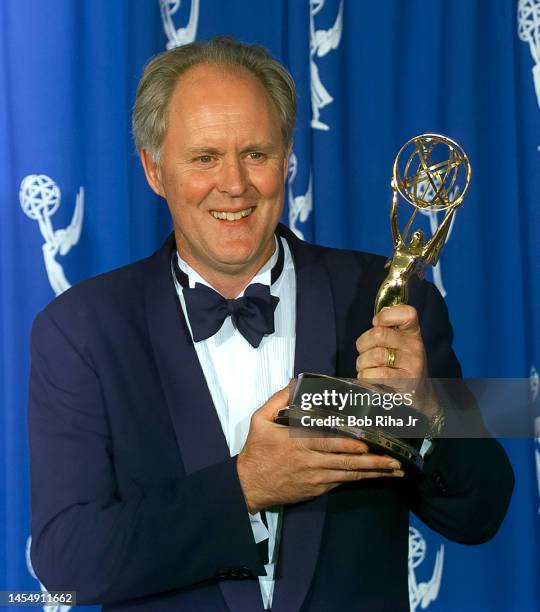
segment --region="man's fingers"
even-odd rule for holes
[[[392,368],[400,370],[407,362],[407,355],[402,351],[379,346],[368,350],[360,354],[356,361],[357,372],[362,372],[369,368],[389,367],[391,358],[393,357]]]
[[[393,307],[384,308],[373,318],[373,326],[397,327],[401,330],[415,333],[419,331],[419,324],[416,309],[411,306],[403,304],[392,306]]]
[[[359,371],[357,378],[361,380],[368,380],[378,382],[386,381],[393,380],[399,382],[405,381],[407,376],[411,376],[401,370],[385,367],[374,367],[365,369]],[[411,380],[417,380],[414,376]]]
[[[356,341],[356,347],[359,353],[365,352],[375,347],[387,347],[391,348],[404,345],[404,338],[403,333],[393,328],[381,326],[376,326],[363,333]],[[406,336],[407,343],[414,340]]]
[[[425,348],[421,336],[415,309],[409,306],[401,305],[382,310],[374,319],[376,326],[365,332],[357,339],[356,346],[359,353],[356,364],[357,373],[359,378],[378,378],[382,379],[395,378],[409,379],[423,377],[426,372]],[[393,327],[386,327],[386,323],[397,324]]]
[[[401,466],[400,462],[392,457],[370,453],[360,454],[351,454],[325,453],[319,455],[314,461],[314,466],[323,470],[353,472],[360,471],[385,471],[400,470]]]
[[[303,444],[307,449],[323,453],[340,453],[363,454],[367,453],[369,449],[368,445],[362,441],[351,438],[336,436],[327,436],[323,437],[311,437],[303,439]]]
[[[372,368],[383,369],[381,378],[389,377],[406,379],[418,376],[423,372],[424,366],[424,352],[419,350],[415,353],[395,348],[379,347],[375,347],[359,355],[356,361],[356,368],[360,378],[364,377],[365,371]]]
[[[327,471],[328,484],[341,484],[347,482],[356,481],[370,478],[393,477],[397,477],[399,478],[404,476],[404,470],[360,470],[356,471]]]

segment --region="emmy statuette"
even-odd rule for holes
[[[435,266],[448,236],[456,210],[461,204],[470,184],[471,168],[467,155],[457,143],[445,136],[428,133],[412,138],[402,147],[395,158],[391,183],[393,193],[390,220],[393,243],[393,254],[386,264],[388,272],[377,293],[374,308],[375,315],[386,307],[408,303],[408,282],[414,275],[423,278],[427,265]],[[374,400],[394,390],[389,386],[356,379],[344,379],[302,372],[290,397],[289,407],[279,412],[276,422],[294,427],[302,428],[301,421],[306,414],[326,423],[316,431],[334,435],[342,435],[362,439],[375,451],[390,455],[411,468],[421,471],[423,464],[420,449],[425,436],[429,436],[434,424],[414,406],[393,405],[392,414],[406,418],[414,414],[418,422],[414,437],[408,438],[404,427],[359,426],[355,423],[374,422],[375,406],[380,406],[379,402],[369,401],[354,409],[354,424],[349,423],[346,412],[340,413],[343,418],[339,420],[336,408],[325,406],[302,407],[301,398],[307,394],[333,392],[351,396],[355,394]],[[430,239],[426,239],[422,229],[412,229],[418,212],[430,214],[441,212],[445,215]],[[398,206],[400,198],[414,208],[402,232],[398,220]]]

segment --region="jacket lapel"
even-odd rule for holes
[[[290,246],[294,261],[296,274],[296,302],[297,306],[296,329],[295,376],[302,372],[309,372],[335,375],[337,350],[335,313],[332,294],[326,267],[317,248],[298,239],[290,230],[280,225],[277,232],[285,236]]]
[[[148,326],[156,363],[167,401],[182,461],[187,475],[225,460],[230,457],[228,446],[188,329],[172,278],[171,258],[175,248],[174,237],[170,236],[162,249],[155,254],[150,263],[151,269],[145,297]],[[229,580],[219,581],[219,587],[231,612],[262,611],[262,602],[258,580]]]
[[[157,366],[165,394],[181,457],[187,474],[194,472],[225,460],[230,456],[228,447],[182,311],[174,285],[171,269],[171,257],[175,248],[174,237],[170,236],[162,249],[156,253],[150,261],[151,268],[146,289],[146,309],[150,338]]]
[[[333,299],[326,268],[313,247],[299,240],[287,229],[280,225],[279,232],[287,238],[293,255],[296,273],[297,293],[295,376],[302,372],[310,372],[334,375],[336,359],[336,331]],[[320,496],[308,502],[287,507],[284,511],[278,567],[272,610],[276,612],[299,611],[310,587],[317,562],[324,523],[327,500],[327,496]]]

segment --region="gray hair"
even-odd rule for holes
[[[279,116],[284,147],[288,148],[291,143],[296,117],[296,98],[294,82],[289,72],[262,47],[240,43],[233,38],[218,36],[208,41],[198,41],[163,52],[154,57],[146,66],[137,90],[132,117],[132,130],[138,152],[144,149],[149,151],[155,162],[159,163],[160,149],[168,127],[168,106],[178,79],[190,68],[200,64],[221,65],[246,69],[259,79],[276,108]]]

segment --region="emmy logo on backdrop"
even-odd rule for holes
[[[523,42],[528,43],[531,55],[534,61],[534,65],[532,69],[533,81],[538,104],[540,108],[540,0],[519,0],[517,12],[518,36]],[[540,416],[536,416],[534,420],[534,451],[538,486],[539,502],[538,512],[540,515]],[[530,385],[531,401],[534,410],[534,405],[538,397],[540,386],[539,375],[533,363],[530,373]],[[540,145],[537,146],[538,150],[540,150]]]
[[[539,107],[540,105],[540,0],[519,0],[518,5],[518,35],[521,40],[529,44],[530,51],[535,64],[532,69],[533,79]]]
[[[290,229],[301,239],[305,238],[297,226],[297,221],[305,222],[312,210],[312,177],[310,173],[308,187],[306,193],[298,196],[294,196],[292,187],[298,171],[298,161],[294,152],[291,152],[289,160],[288,182],[287,186],[288,190],[289,218]]]
[[[328,29],[315,29],[315,17],[323,9],[326,0],[310,0],[309,4],[310,34],[310,85],[312,116],[310,124],[310,128],[325,131],[330,131],[330,126],[319,119],[321,109],[332,103],[334,99],[322,81],[319,72],[319,68],[315,60],[323,57],[339,46],[343,28],[343,0],[341,0],[336,18],[333,25]],[[288,197],[289,213],[289,227],[299,238],[304,239],[303,232],[299,229],[297,224],[306,222],[313,208],[312,189],[312,177],[310,172],[308,187],[305,193],[297,196],[293,195],[292,184],[297,174],[299,163],[296,154],[292,152],[289,161]]]
[[[320,120],[320,110],[332,102],[333,98],[326,88],[323,84],[319,75],[319,69],[315,61],[315,57],[320,58],[325,56],[331,51],[336,49],[340,44],[343,26],[343,0],[341,0],[337,16],[333,26],[327,30],[319,29],[315,30],[315,17],[321,10],[325,4],[325,0],[310,0],[310,78],[311,92],[312,114],[311,127],[315,129],[325,130],[329,130],[329,126]]]
[[[437,552],[432,577],[426,582],[418,582],[415,572],[416,568],[425,560],[427,546],[425,541],[420,532],[415,527],[409,527],[409,548],[408,571],[409,596],[411,612],[415,612],[419,606],[422,610],[427,608],[431,603],[437,599],[440,588],[444,559],[444,545],[441,544]]]
[[[19,193],[20,204],[23,211],[29,218],[37,221],[42,235],[45,241],[42,247],[44,260],[49,282],[56,296],[69,289],[71,285],[66,278],[62,265],[55,259],[59,255],[64,256],[68,254],[72,247],[78,243],[81,231],[84,213],[84,189],[81,185],[77,194],[74,212],[69,226],[63,229],[54,230],[51,222],[51,218],[61,205],[61,191],[53,179],[46,175],[37,175],[33,174],[25,177],[21,182]]]
[[[164,30],[168,40],[166,47],[168,50],[188,44],[195,40],[198,26],[199,6],[199,0],[191,0],[190,14],[188,22],[185,27],[176,28],[173,20],[173,16],[179,9],[181,4],[181,0],[160,0],[160,9]]]

